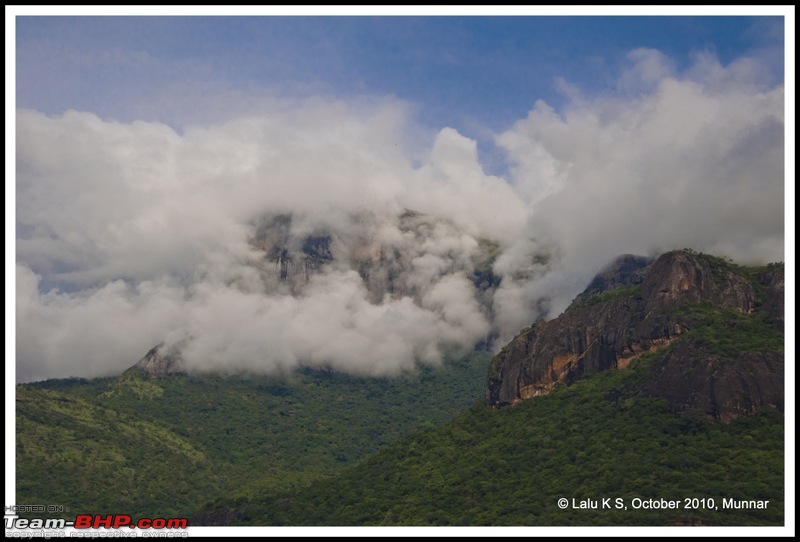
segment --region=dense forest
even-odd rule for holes
[[[309,369],[282,376],[200,374],[150,378],[131,370],[118,378],[53,380],[17,386],[17,501],[23,503],[52,503],[68,507],[71,513],[126,513],[136,516],[186,516],[217,495],[290,487],[333,473],[409,433],[439,425],[464,410],[482,394],[489,354],[478,353],[452,360],[437,368],[421,368],[415,373],[389,378],[356,377],[335,372]]]
[[[233,500],[219,499],[195,519],[200,523],[219,521],[253,525],[775,525],[784,524],[784,442],[782,413],[772,410],[726,423],[711,420],[702,412],[688,411],[676,416],[663,399],[643,397],[637,390],[650,379],[657,356],[647,356],[625,370],[601,373],[568,387],[562,387],[547,396],[497,410],[477,403],[456,419],[439,428],[417,432],[336,476],[287,491],[263,491]],[[629,509],[572,509],[572,500],[599,499],[622,498]],[[680,500],[679,509],[633,509],[634,498]],[[769,501],[767,510],[722,509],[724,499]],[[558,508],[560,497],[571,501],[568,509]]]

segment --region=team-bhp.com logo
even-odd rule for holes
[[[133,536],[136,529],[164,531],[171,530],[186,529],[189,521],[185,518],[142,518],[135,520],[129,515],[98,515],[82,514],[76,516],[75,521],[68,521],[64,519],[49,518],[45,519],[37,518],[30,519],[11,516],[4,516],[5,529],[10,530],[61,530],[72,527],[76,530],[101,529],[112,529],[121,530],[130,529]],[[187,536],[184,530],[181,534],[171,534],[168,536]]]
[[[186,518],[143,518],[134,522],[130,515],[91,515],[86,514],[77,516],[73,526],[77,529],[85,529],[112,528],[117,529],[127,527],[131,529],[184,529],[188,527],[188,522]]]

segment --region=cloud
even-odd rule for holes
[[[183,291],[169,278],[153,281],[145,281],[133,286],[121,280],[110,281],[102,286],[69,294],[52,291],[41,293],[39,286],[40,277],[25,265],[17,263],[16,272],[16,314],[17,378],[23,382],[56,377],[108,375],[117,373],[126,366],[127,361],[139,359],[142,355],[141,348],[143,344],[156,344],[163,339],[165,331],[181,320],[185,305]]]
[[[485,173],[474,142],[450,127],[432,133],[414,120],[414,107],[396,98],[280,100],[262,96],[246,115],[238,112],[224,121],[183,126],[180,132],[161,122],[117,122],[74,110],[53,117],[31,110],[17,111],[17,379],[118,374],[159,342],[182,345],[184,361],[192,368],[271,372],[309,365],[368,375],[396,374],[422,363],[434,363],[494,336],[500,344],[536,318],[556,316],[602,265],[621,253],[651,254],[686,246],[750,263],[783,260],[784,190],[783,87],[766,85],[746,58],[722,66],[710,53],[700,53],[683,73],[659,51],[633,50],[613,95],[590,96],[564,81],[570,103],[559,111],[538,100],[528,116],[495,137],[509,163],[506,178]]]
[[[512,162],[512,183],[523,186],[533,181],[548,194],[536,204],[527,229],[560,249],[559,267],[575,275],[572,281],[565,274],[558,292],[551,289],[552,279],[527,284],[530,299],[541,297],[548,289],[554,295],[553,310],[562,310],[574,294],[574,289],[588,280],[602,262],[622,253],[653,254],[675,248],[689,247],[727,256],[744,263],[783,260],[784,222],[784,87],[765,88],[754,84],[751,71],[741,69],[748,59],[740,59],[723,68],[710,54],[700,55],[685,74],[675,74],[659,53],[639,51],[629,57],[634,65],[623,73],[623,82],[630,86],[632,73],[651,89],[643,94],[585,98],[558,114],[541,102],[530,114],[496,139],[507,151]]]
[[[645,48],[639,48],[632,51],[628,54],[629,64],[619,78],[617,87],[625,93],[634,93],[651,90],[662,81],[673,76],[675,72],[675,65],[674,61],[659,51]]]

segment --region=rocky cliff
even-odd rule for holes
[[[179,348],[174,346],[170,348],[165,347],[163,344],[159,344],[147,352],[144,357],[126,371],[125,373],[135,372],[152,377],[161,377],[185,373],[182,363]]]
[[[476,299],[488,314],[490,310],[492,292],[499,286],[501,278],[493,273],[493,264],[501,250],[496,241],[481,237],[473,238],[448,221],[410,210],[406,210],[398,216],[381,216],[365,214],[351,216],[342,224],[311,229],[290,214],[263,217],[255,225],[255,233],[250,241],[252,246],[263,253],[264,258],[260,265],[266,291],[301,294],[314,276],[332,268],[354,270],[359,274],[372,302],[378,304],[387,296],[394,298],[409,297],[419,302],[424,295],[426,287],[438,277],[450,274],[462,274],[474,284]]]
[[[595,278],[589,286],[559,318],[538,323],[520,333],[490,362],[485,401],[494,406],[506,405],[548,393],[559,385],[567,385],[596,372],[624,368],[645,353],[661,352],[654,368],[654,378],[641,392],[665,397],[674,409],[699,408],[716,418],[726,419],[767,406],[783,409],[783,265],[772,265],[755,270],[737,266],[720,258],[687,251],[672,251],[653,261],[629,256],[623,257]]]

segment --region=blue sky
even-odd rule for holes
[[[177,125],[205,119],[200,115],[170,111],[170,89],[192,87],[197,94],[235,89],[289,96],[316,95],[393,95],[414,105],[422,121],[436,128],[450,126],[479,138],[482,127],[499,132],[526,115],[538,98],[559,109],[566,100],[557,83],[559,78],[589,94],[615,91],[615,81],[629,50],[652,47],[673,59],[679,69],[689,64],[694,53],[713,52],[724,66],[742,55],[757,55],[775,82],[783,79],[783,26],[781,17],[560,17],[364,17],[21,17],[17,19],[17,106],[54,114],[73,108],[120,120],[161,120]]]

